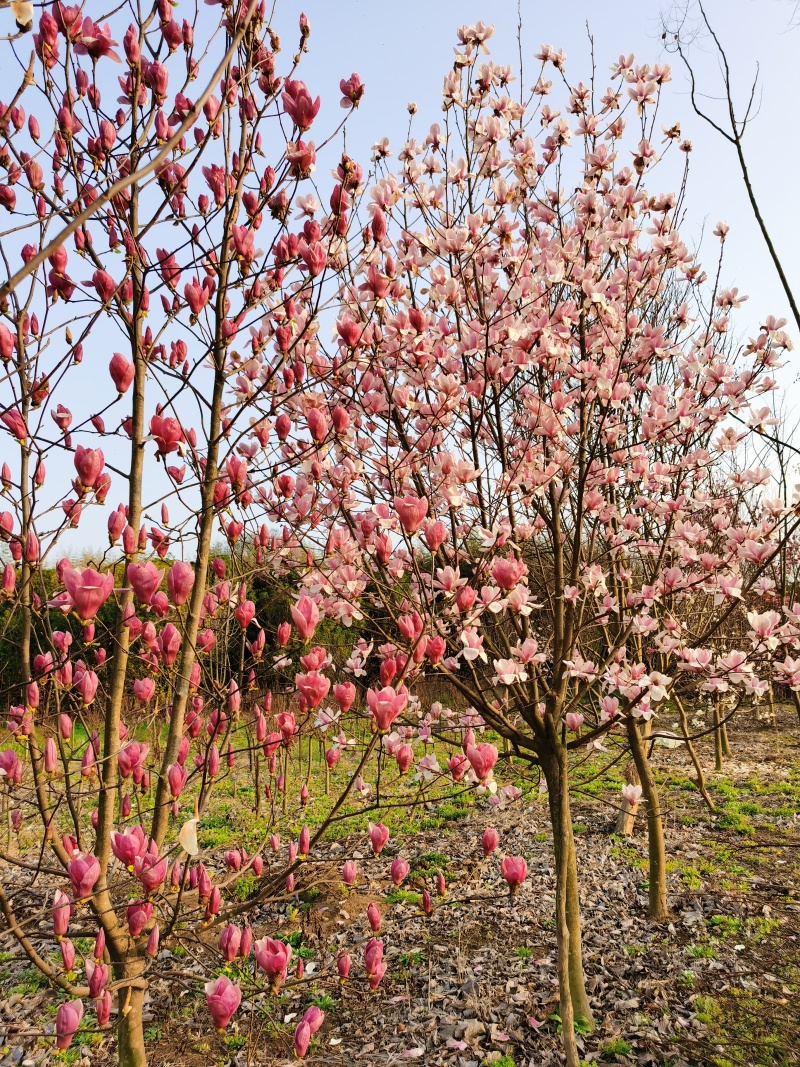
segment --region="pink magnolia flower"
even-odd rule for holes
[[[172,799],[177,800],[182,793],[186,785],[188,773],[185,767],[178,763],[174,763],[168,768],[167,775],[168,782]]]
[[[147,893],[151,893],[160,887],[165,882],[167,871],[167,862],[165,858],[159,856],[156,844],[152,841],[145,855],[139,855],[134,858],[134,873]]]
[[[220,936],[220,947],[226,962],[232,962],[238,955],[241,943],[241,932],[237,926],[229,923],[223,930]]]
[[[406,532],[412,534],[417,531],[428,512],[428,499],[418,497],[408,492],[404,497],[394,497],[394,505],[402,526]]]
[[[74,45],[77,54],[89,55],[92,59],[96,60],[107,56],[116,62],[121,62],[120,57],[112,48],[118,43],[111,39],[111,31],[107,22],[102,27],[87,16],[83,20],[80,39]]]
[[[204,988],[207,1007],[216,1028],[221,1031],[227,1028],[232,1017],[240,1006],[242,995],[240,987],[232,982],[227,976],[221,975],[215,980],[206,984]]]
[[[84,622],[92,622],[102,604],[109,598],[114,587],[113,573],[101,574],[90,568],[76,568],[70,567],[63,571],[63,581],[70,600],[79,618]]]
[[[368,943],[364,951],[365,969],[369,979],[370,989],[375,990],[378,986],[384,975],[386,970],[386,965],[383,961],[383,954],[384,946],[382,941],[372,938]]]
[[[373,852],[376,856],[380,854],[387,843],[390,835],[388,828],[383,823],[374,824],[370,822],[368,827],[370,842]]]
[[[499,834],[497,830],[493,828],[486,828],[482,835],[481,841],[484,857],[488,857],[499,846]]]
[[[275,985],[279,985],[285,977],[292,958],[292,947],[283,942],[266,937],[255,942],[254,947],[256,962],[265,972]]]
[[[54,933],[57,939],[65,936],[67,932],[72,909],[69,897],[60,890],[56,890],[53,899],[53,905],[51,911]]]
[[[298,674],[295,678],[295,684],[298,691],[311,708],[316,708],[328,694],[331,684],[330,680],[316,671],[311,671],[305,674]]]
[[[134,696],[143,703],[149,703],[152,699],[155,693],[155,682],[153,678],[145,677],[146,678],[136,679],[134,683]]]
[[[81,1000],[74,1000],[60,1004],[56,1016],[56,1046],[60,1051],[68,1048],[81,1023],[83,1015],[83,1005]]]
[[[401,885],[409,873],[410,867],[409,863],[401,857],[396,857],[392,863],[390,869],[390,876],[393,883],[397,886]]]
[[[642,789],[641,785],[627,784],[621,788],[622,796],[633,809],[638,805],[642,795]]]
[[[448,759],[447,766],[452,776],[454,782],[459,782],[465,775],[470,765],[467,756],[457,753]]]
[[[381,921],[382,919],[381,910],[376,903],[370,902],[367,906],[367,921],[373,934],[377,934],[381,927]]]
[[[315,1005],[311,1005],[305,1012],[301,1020],[308,1025],[312,1035],[318,1031],[324,1023],[325,1017],[325,1013]]]
[[[345,885],[349,887],[353,886],[355,882],[357,874],[357,866],[354,860],[348,860],[343,864],[342,871],[342,879]]]
[[[493,579],[502,590],[509,592],[515,587],[527,570],[523,562],[513,557],[496,557],[493,562],[491,572]]]
[[[305,1059],[309,1046],[311,1035],[311,1030],[309,1025],[306,1021],[301,1021],[296,1028],[294,1034],[294,1049],[296,1058],[299,1060]]]
[[[310,128],[319,111],[321,102],[319,95],[314,102],[304,83],[300,80],[286,79],[282,96],[283,107],[299,130],[304,131]]]
[[[379,730],[384,731],[389,730],[394,720],[408,707],[409,692],[405,686],[401,685],[396,689],[388,686],[380,690],[368,689],[366,695],[369,708]]]
[[[161,583],[164,573],[151,561],[129,564],[127,568],[127,578],[139,603],[145,605],[150,604],[156,591]]]
[[[176,561],[170,569],[167,580],[167,587],[170,599],[175,606],[181,606],[186,602],[193,587],[195,579],[193,567],[188,562]]]
[[[503,859],[501,863],[501,873],[508,884],[511,895],[515,894],[519,886],[523,883],[527,876],[527,864],[523,857],[516,857],[510,856]]]
[[[466,755],[475,774],[481,782],[486,781],[490,776],[498,757],[498,749],[489,743],[480,743],[476,745],[468,745]]]
[[[74,456],[74,463],[81,485],[85,488],[94,488],[103,470],[104,464],[104,455],[100,449],[87,449],[78,444]]]
[[[352,73],[349,79],[340,79],[340,90],[343,94],[340,103],[341,107],[347,109],[356,108],[359,104],[365,89],[360,77],[357,73]]]
[[[147,840],[144,828],[140,825],[136,825],[122,832],[118,831],[112,832],[110,844],[113,855],[130,870],[134,870],[134,863],[136,858],[145,854],[147,850]]]
[[[565,721],[568,729],[573,732],[577,733],[580,729],[584,721],[584,717],[581,713],[571,712],[565,716]]]
[[[354,684],[350,682],[347,682],[334,685],[334,697],[342,713],[345,714],[349,711],[355,701],[356,693],[356,689]]]
[[[167,623],[158,638],[157,645],[160,656],[164,664],[168,666],[174,663],[180,649],[182,642],[181,634],[172,623]]]
[[[153,912],[153,907],[152,903],[142,900],[137,900],[126,908],[126,917],[131,937],[135,938],[140,935],[150,919]]]
[[[120,353],[114,353],[109,364],[109,372],[113,382],[116,387],[119,394],[121,395],[125,393],[133,382],[135,375],[135,369],[134,364],[125,359]]]
[[[95,1012],[98,1026],[102,1028],[106,1026],[109,1022],[112,1005],[112,998],[111,994],[108,990],[104,990],[102,996],[95,1001]]]
[[[90,896],[95,885],[100,875],[100,865],[96,855],[89,853],[79,853],[68,863],[67,872],[71,883],[75,899]]]
[[[296,604],[292,606],[291,611],[292,619],[303,641],[310,640],[319,622],[319,608],[313,600],[304,594]]]
[[[397,746],[394,752],[400,775],[404,774],[413,762],[414,756],[413,747],[409,744],[404,744]]]
[[[21,442],[25,441],[27,437],[27,428],[23,418],[18,409],[12,408],[0,415],[0,420],[14,437]]]
[[[92,671],[83,671],[74,684],[74,688],[81,697],[84,705],[89,706],[93,701],[96,695],[99,684],[99,679],[96,673]]]

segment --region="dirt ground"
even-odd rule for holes
[[[499,813],[483,804],[448,809],[447,816],[401,841],[412,872],[399,893],[391,884],[387,870],[401,843],[394,835],[381,858],[371,857],[363,833],[320,844],[304,870],[296,900],[255,910],[248,916],[256,934],[288,937],[306,966],[302,981],[289,982],[278,997],[254,990],[251,961],[241,976],[244,1004],[224,1036],[212,1030],[198,980],[205,971],[193,953],[162,946],[159,966],[165,976],[152,984],[147,1003],[147,1046],[152,1067],[275,1067],[293,1062],[292,1033],[301,1013],[313,1002],[325,1009],[326,1021],[312,1041],[308,1064],[389,1066],[414,1061],[433,1067],[544,1067],[561,1063],[555,952],[552,845],[543,794],[535,792]],[[597,1028],[578,1037],[584,1062],[653,1065],[657,1067],[752,1067],[800,1063],[800,750],[796,716],[785,711],[775,731],[741,727],[731,735],[732,756],[715,775],[710,743],[699,746],[715,811],[710,811],[691,784],[691,767],[682,750],[655,748],[654,762],[663,785],[669,868],[671,921],[654,924],[647,916],[646,843],[641,816],[630,840],[611,836],[615,814],[609,798],[619,785],[586,775],[575,791],[574,808],[584,920],[585,967]],[[7,938],[0,938],[3,999],[0,1003],[0,1067],[63,1063],[102,1065],[115,1062],[113,1037],[91,1033],[91,1013],[84,1016],[88,1031],[58,1058],[41,1034],[52,1030],[56,998]],[[369,993],[361,958],[370,933],[365,912],[370,900],[380,905],[387,972],[379,992]],[[526,856],[529,877],[512,900],[500,875],[499,860],[505,854]],[[355,849],[360,855],[357,888],[347,895],[338,879],[341,860]],[[484,861],[478,839],[487,825],[497,826],[501,839],[497,853]],[[341,984],[332,965],[339,949],[349,950],[354,962],[349,980]],[[418,894],[426,886],[435,898],[433,914],[423,915]],[[447,894],[435,896],[435,875],[441,868],[447,879]],[[201,937],[215,943],[218,931]]]

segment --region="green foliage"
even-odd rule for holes
[[[386,901],[391,904],[400,903],[411,903],[417,905],[421,904],[422,898],[421,894],[416,892],[398,889],[386,895]]]
[[[633,1048],[622,1036],[605,1041],[601,1047],[601,1055],[605,1058],[609,1058],[613,1056],[626,1056],[633,1052]]]
[[[326,1012],[330,1012],[334,1010],[338,1002],[326,994],[314,993],[308,997],[308,1006],[315,1006]]]
[[[230,892],[234,899],[240,902],[244,902],[254,896],[258,889],[258,878],[252,871],[248,871],[238,879],[233,884],[230,888]]]

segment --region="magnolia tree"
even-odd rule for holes
[[[278,748],[289,746],[297,730],[291,715],[268,732],[269,696],[242,698],[266,644],[245,584],[255,568],[271,573],[270,559],[287,551],[278,530],[244,527],[256,505],[247,463],[271,443],[278,453],[291,425],[283,405],[332,372],[316,340],[327,281],[347,263],[348,199],[360,172],[343,157],[324,213],[308,180],[315,166],[315,143],[308,137],[321,103],[295,75],[310,32],[301,16],[296,55],[277,70],[280,42],[262,4],[248,0],[216,7],[214,18],[191,6],[184,17],[166,1],[144,17],[123,5],[109,26],[59,3],[41,10],[31,62],[0,122],[1,201],[9,222],[3,241],[2,322],[3,534],[11,554],[3,574],[5,639],[15,645],[16,669],[0,766],[10,836],[3,862],[19,872],[0,892],[4,921],[30,959],[65,996],[56,1020],[57,1047],[67,1048],[91,1000],[98,1026],[106,1026],[116,996],[119,1060],[125,1066],[146,1062],[141,1009],[161,938],[224,919],[226,884],[243,872],[262,879],[261,898],[292,892],[297,855],[308,851],[308,835],[269,862],[230,846],[221,869],[201,862],[196,829],[216,781],[256,744],[271,776],[266,789],[288,788],[276,770]],[[88,566],[75,566],[59,549],[66,533],[75,540],[94,509],[105,509],[110,549]],[[223,974],[205,990],[216,1025],[228,1025],[242,991]],[[286,977],[292,950],[262,938],[255,955],[273,987]],[[250,956],[251,932],[228,927],[219,950],[208,954],[209,978],[222,959]],[[31,893],[51,919],[51,941],[31,935]],[[340,82],[344,110],[357,106],[364,88],[356,74]],[[81,960],[69,933],[96,934],[94,950]],[[311,470],[296,495],[296,515],[310,513]],[[299,1053],[322,1019],[316,1015],[300,1024]],[[211,543],[220,534],[228,541],[226,559],[211,557]],[[179,799],[191,793],[194,819],[180,811]],[[373,947],[369,974],[380,972],[380,954]],[[289,232],[296,206],[300,230]]]
[[[539,77],[528,98],[510,96],[511,70],[482,59],[490,27],[462,27],[456,61],[444,84],[444,121],[402,145],[397,173],[389,169],[387,144],[375,146],[380,175],[367,194],[365,245],[342,296],[335,375],[296,404],[296,423],[307,422],[317,449],[319,505],[311,519],[294,515],[280,474],[274,483],[272,519],[285,523],[309,553],[303,600],[334,618],[368,620],[371,640],[357,651],[361,661],[379,656],[381,689],[368,695],[379,730],[423,715],[423,730],[443,737],[463,736],[465,752],[447,764],[453,779],[468,772],[490,791],[498,748],[477,741],[474,731],[489,725],[518,757],[538,768],[546,781],[555,845],[561,1014],[567,1062],[578,1064],[573,1022],[592,1019],[583,976],[577,869],[569,796],[569,754],[624,739],[642,783],[624,790],[631,809],[645,795],[651,852],[651,915],[667,914],[663,837],[658,794],[645,751],[652,720],[681,679],[701,694],[761,695],[777,649],[797,642],[796,610],[778,599],[771,570],[797,527],[795,512],[769,495],[770,472],[739,463],[746,439],[764,431],[775,372],[790,345],[780,322],[768,318],[755,338],[739,348],[730,338],[730,316],[744,297],[708,280],[676,230],[681,198],[647,190],[660,152],[653,143],[656,107],[670,70],[619,57],[605,92],[567,80],[564,55],[544,46]],[[414,681],[431,670],[443,675],[470,705],[465,716],[413,706]],[[675,127],[667,131],[664,153],[690,152]],[[559,109],[550,102],[554,81],[563,88]],[[306,448],[301,434],[287,442],[287,451]],[[789,655],[779,670],[791,673],[797,665]]]
[[[10,826],[0,907],[23,950],[65,996],[55,1023],[59,1047],[69,1045],[91,1000],[98,1025],[108,1024],[114,995],[120,1063],[145,1064],[142,1011],[147,984],[170,964],[157,949],[209,925],[220,928],[219,950],[205,949],[206,999],[216,1027],[228,1026],[246,989],[281,989],[293,961],[286,943],[232,922],[263,902],[293,895],[298,868],[332,820],[380,809],[390,759],[416,780],[398,804],[431,787],[471,788],[498,806],[520,794],[494,780],[499,753],[487,730],[546,780],[555,843],[560,996],[567,1063],[578,1064],[573,1022],[592,1017],[583,979],[577,861],[570,814],[570,753],[629,745],[641,784],[627,787],[626,803],[647,802],[653,915],[666,913],[660,807],[644,744],[657,708],[690,676],[698,691],[759,694],[778,654],[780,678],[799,688],[797,609],[783,604],[770,571],[797,528],[793,511],[768,497],[768,473],[737,464],[745,438],[764,429],[763,399],[789,341],[772,319],[739,351],[730,340],[729,313],[743,298],[707,283],[676,231],[679,198],[649,192],[656,104],[669,70],[619,58],[604,96],[566,79],[564,55],[545,46],[535,87],[511,100],[512,70],[483,60],[489,27],[462,27],[455,65],[444,81],[444,124],[403,145],[394,174],[387,142],[376,144],[374,179],[346,156],[338,161],[327,197],[311,184],[319,99],[295,75],[310,29],[301,17],[298,54],[278,73],[280,43],[261,6],[226,3],[214,25],[162,3],[143,21],[120,10],[109,27],[58,4],[39,17],[33,63],[3,115],[0,200],[9,214],[0,339],[4,443],[5,635],[18,649],[0,771]],[[222,857],[200,850],[196,831],[218,784],[239,763],[255,776],[255,813],[267,802],[263,845],[250,856],[233,840]],[[292,760],[317,737],[330,770],[346,755],[321,823],[282,850],[273,822],[308,799]],[[111,548],[87,567],[69,562],[59,545],[104,508]],[[249,594],[259,583],[292,595],[284,617],[268,630]],[[435,674],[459,697],[459,711],[423,702],[422,677]],[[380,939],[364,947],[365,983],[377,990],[386,969]],[[527,875],[524,857],[505,856],[501,873],[513,895]],[[296,1050],[302,1057],[323,1017],[315,1008],[297,1025]],[[364,89],[355,73],[340,83],[344,112],[357,105]],[[222,961],[246,960],[255,951],[256,971],[213,977]],[[257,879],[255,896],[241,904],[229,890],[244,873]],[[95,936],[94,951],[82,961],[71,940],[77,930]],[[389,834],[377,816],[369,837],[377,856]],[[49,911],[50,940],[29,928]],[[401,856],[389,872],[396,885],[409,875]],[[324,964],[346,978],[349,953]],[[563,89],[562,111],[548,103],[555,80]],[[358,868],[348,859],[341,878],[352,886]],[[481,843],[487,856],[499,846],[491,829]]]

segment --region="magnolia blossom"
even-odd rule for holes
[[[508,686],[524,682],[528,680],[528,673],[520,663],[514,660],[494,660],[493,663],[496,674],[493,680],[496,684],[502,684]]]

